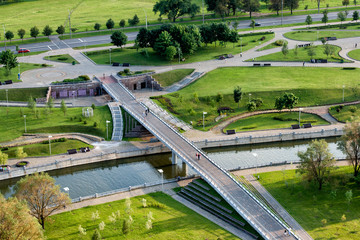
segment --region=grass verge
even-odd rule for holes
[[[353,118],[357,118],[360,117],[360,112],[359,107],[360,109],[360,104],[353,104],[355,105],[339,106],[332,107],[329,109],[329,113],[335,118],[339,121],[344,122],[349,121]]]
[[[360,36],[360,32],[358,31],[346,31],[348,30],[342,31],[320,31],[308,30],[306,31],[294,31],[285,33],[284,36],[290,39],[302,41],[316,41],[322,38],[327,37],[337,37],[338,39],[343,38],[347,38],[358,37]]]
[[[258,51],[262,51],[275,48],[278,48],[283,47],[278,45],[274,42],[272,43],[271,43],[259,49],[256,50]],[[281,40],[285,43],[285,42],[288,43],[286,40]]]
[[[353,50],[348,53],[348,56],[353,59],[360,61],[360,49],[355,49],[357,50]]]
[[[26,39],[22,41],[23,40],[14,40],[10,42],[8,41],[6,42],[6,46],[19,46],[19,48],[23,48],[20,46],[27,44],[39,43],[44,42],[50,42],[49,38],[45,37],[41,38],[38,38]],[[0,42],[0,47],[4,47],[5,45],[5,43],[4,42]]]
[[[0,70],[0,81],[11,80],[14,82],[18,82],[22,80],[18,80],[18,67],[12,69],[9,75],[4,67],[1,67]],[[40,68],[45,67],[45,65],[37,64],[25,63],[21,63],[20,66],[20,70],[21,74],[26,71]]]
[[[63,55],[58,55],[48,56],[44,57],[44,59],[57,62],[67,63],[71,63],[76,62],[74,63],[78,64],[80,63],[73,58],[73,57],[68,54],[61,54]]]
[[[159,82],[162,87],[166,87],[171,85],[181,80],[192,73],[195,70],[193,69],[175,69],[177,70],[172,70],[170,71],[152,75],[153,78],[158,82]]]
[[[116,201],[108,203],[83,208],[51,216],[51,221],[46,222],[45,236],[50,240],[86,239],[79,234],[78,227],[80,225],[87,230],[87,235],[91,236],[102,220],[105,224],[105,228],[101,233],[102,239],[118,239],[122,238],[131,239],[156,239],[160,240],[175,239],[181,240],[214,239],[222,238],[223,239],[239,239],[190,209],[181,204],[164,193],[158,192],[131,198],[131,215],[134,220],[129,233],[125,236],[122,232],[123,221],[128,215],[125,211],[125,200]],[[148,212],[152,212],[154,219],[152,229],[148,230],[145,228]],[[121,215],[115,222],[110,222],[108,216],[119,210]],[[92,213],[98,211],[100,219],[91,220]],[[142,199],[146,199],[147,207],[143,208],[142,203]]]
[[[23,88],[25,89],[17,88],[12,88],[8,89],[8,100],[11,101],[15,101],[26,102],[29,100],[30,96],[34,98],[42,98],[46,96],[48,88],[46,87],[42,87],[44,88]],[[0,89],[0,99],[1,101],[5,101],[7,100],[6,95],[6,90],[4,89]]]

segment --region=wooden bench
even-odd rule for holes
[[[290,126],[292,127],[290,128],[295,129],[300,129],[300,125],[299,124],[295,124]]]
[[[122,66],[125,67],[130,67],[130,63],[123,63]]]
[[[12,84],[13,83],[12,80],[7,80],[6,79],[5,84]]]
[[[235,134],[236,133],[235,130],[226,130],[226,134],[229,135]]]
[[[253,65],[254,67],[258,67],[262,65],[259,63],[254,63]]]
[[[312,126],[312,124],[310,123],[304,123],[303,126],[303,128],[311,128]]]
[[[271,66],[271,63],[264,63],[264,67]]]
[[[114,66],[120,66],[120,63],[116,62],[115,62],[111,65]]]
[[[75,149],[71,149],[67,150],[67,151],[69,155],[72,154],[76,154],[77,152],[77,150]]]

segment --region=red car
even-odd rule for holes
[[[18,52],[19,53],[25,53],[30,52],[30,50],[28,49],[21,48],[23,49],[19,49]]]

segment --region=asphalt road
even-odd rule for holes
[[[55,36],[50,36],[50,42],[35,43],[31,44],[25,44],[18,47],[29,49],[32,52],[45,51],[58,49],[69,48],[93,45],[103,44],[111,42],[110,35],[104,35],[102,36],[98,36],[82,38],[76,38],[64,40],[60,40]],[[261,24],[261,26],[273,26],[281,24],[281,17],[276,17],[274,18],[266,18],[258,19],[256,22]],[[300,15],[296,16],[289,16],[283,17],[283,24],[305,23],[306,15]],[[246,29],[244,28],[249,28],[250,20],[246,20],[239,23],[239,28]],[[128,41],[135,40],[136,38],[137,32],[132,32],[130,33],[125,33],[128,37]],[[311,14],[313,21],[321,21],[323,14]],[[337,12],[329,12],[328,15],[329,20],[337,19]],[[6,48],[15,51],[16,46],[11,46]],[[353,11],[349,11],[349,15],[347,16],[352,16]],[[0,50],[1,51],[5,50],[3,46]],[[73,35],[76,37],[76,34]]]

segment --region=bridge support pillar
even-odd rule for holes
[[[188,176],[188,166],[187,165],[183,160],[182,165],[182,171],[184,175],[184,176]]]
[[[175,152],[172,151],[172,164],[175,164],[173,165],[177,164],[178,160],[178,157]]]

